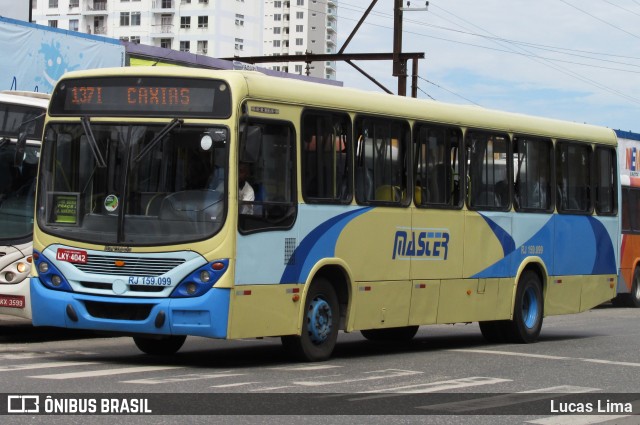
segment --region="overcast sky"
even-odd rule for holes
[[[419,97],[452,103],[475,104],[483,107],[600,125],[640,133],[640,0],[430,0],[428,11],[404,11],[403,52],[425,52],[425,58],[419,62]],[[344,52],[350,53],[373,52],[391,53],[393,45],[393,0],[380,0]],[[372,0],[338,0],[338,51]],[[376,91],[381,90],[347,63],[337,62],[337,78],[347,86]],[[397,80],[391,76],[391,62],[361,62],[355,62],[393,92],[397,92]],[[411,7],[424,7],[424,1],[411,0]],[[410,78],[407,91],[410,95]]]

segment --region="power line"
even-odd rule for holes
[[[635,15],[640,16],[640,14],[637,13],[631,10],[615,4],[607,0],[603,0],[604,2],[609,4],[613,6],[621,9],[629,13],[631,13]]]
[[[437,84],[420,76],[418,76],[418,78],[426,82],[452,94],[465,100],[478,106],[482,106],[477,103],[467,98]]]
[[[582,9],[581,9],[574,5],[564,0],[559,0],[563,3],[589,16],[605,24],[625,33],[634,37],[640,39],[640,36],[637,35],[623,29],[604,20]]]

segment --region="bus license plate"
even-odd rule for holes
[[[0,307],[11,308],[16,308],[23,309],[25,306],[25,296],[18,296],[0,295]]]
[[[57,260],[62,261],[73,263],[82,264],[87,264],[87,252],[83,250],[77,250],[71,249],[59,248],[57,249],[56,258]]]

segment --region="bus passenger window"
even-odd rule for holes
[[[591,148],[589,145],[565,142],[558,142],[556,146],[556,189],[558,200],[558,211],[567,213],[590,214],[592,209],[591,202]]]
[[[414,133],[414,176],[415,180],[414,201],[417,206],[434,206],[458,208],[460,204],[459,190],[458,186],[460,169],[459,152],[462,139],[461,130],[457,128],[423,124],[417,124]]]
[[[472,131],[466,134],[465,149],[467,155],[466,160],[468,164],[466,177],[468,186],[467,191],[468,205],[471,209],[488,210],[507,210],[511,205],[509,187],[511,180],[509,171],[511,167],[509,159],[509,139],[507,135],[494,134],[482,132]]]
[[[400,206],[406,206],[409,200],[407,189],[408,183],[407,145],[409,138],[409,126],[405,121],[393,120],[375,117],[358,117],[355,127],[358,138],[356,146],[356,191],[356,199],[358,203],[363,204],[381,203],[387,205],[396,204]]]
[[[350,146],[351,124],[348,114],[319,111],[306,111],[303,116],[302,123],[302,186],[302,193],[306,202],[315,203],[349,203],[351,199],[351,150]]]
[[[514,140],[514,147],[513,160],[515,181],[514,190],[514,205],[517,211],[538,212],[550,212],[553,208],[553,194],[551,187],[552,142],[548,139],[541,139],[524,136],[516,136]]]
[[[595,190],[596,212],[600,215],[612,215],[616,213],[617,198],[616,194],[617,180],[617,169],[614,150],[609,148],[596,147],[596,159]]]

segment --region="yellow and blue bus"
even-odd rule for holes
[[[39,175],[34,236],[35,269],[31,283],[34,324],[130,334],[142,352],[167,355],[178,351],[189,334],[221,339],[280,337],[285,348],[302,360],[326,360],[333,352],[339,331],[360,331],[368,340],[411,340],[421,325],[479,321],[482,334],[490,341],[536,342],[545,316],[581,312],[615,297],[620,228],[617,204],[619,193],[615,132],[606,128],[373,93],[294,80],[269,77],[256,72],[157,68],[80,71],[64,75],[54,90],[47,119]],[[239,167],[248,174],[239,179]]]
[[[0,95],[0,314],[15,316],[27,319],[31,319],[31,307],[29,293],[29,277],[31,269],[32,239],[36,176],[38,166],[39,152],[49,95],[40,93],[17,91],[2,91]]]

